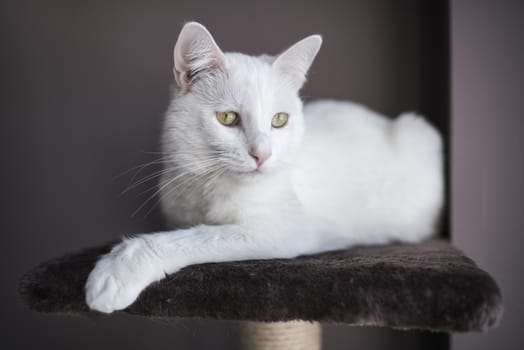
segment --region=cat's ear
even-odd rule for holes
[[[208,30],[202,25],[196,22],[190,22],[185,24],[180,33],[174,48],[174,66],[173,70],[176,82],[184,93],[189,91],[192,79],[198,74],[210,69],[220,69],[225,67],[225,58],[223,53],[217,45]]]
[[[275,59],[273,63],[273,67],[288,80],[292,87],[298,90],[302,87],[306,79],[307,72],[320,48],[322,43],[322,39],[320,35],[311,35],[294,44]]]

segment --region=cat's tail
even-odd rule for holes
[[[442,152],[443,144],[442,138],[438,130],[418,114],[411,113],[403,113],[395,120],[393,125],[395,142],[401,150],[409,152],[426,152],[439,154]]]
[[[420,116],[413,113],[403,113],[393,122],[394,145],[401,162],[403,178],[406,182],[402,190],[405,211],[398,212],[398,218],[404,218],[409,223],[408,227],[412,230],[402,229],[402,240],[415,241],[426,238],[436,231],[436,224],[444,201],[443,140],[437,129]]]

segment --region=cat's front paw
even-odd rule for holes
[[[119,244],[109,253],[100,258],[91,272],[87,280],[85,287],[87,305],[94,310],[105,313],[110,313],[114,311],[123,309],[130,305],[135,301],[142,290],[152,282],[163,277],[163,272],[155,263],[155,257],[148,250],[147,246],[138,238],[134,238],[123,242]]]

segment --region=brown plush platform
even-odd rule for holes
[[[436,240],[420,244],[362,247],[287,260],[265,260],[196,265],[188,267],[147,288],[135,303],[124,311],[131,314],[158,317],[198,317],[235,320],[276,321],[299,319],[333,323],[381,326],[408,329],[427,329],[439,331],[483,331],[495,326],[502,316],[502,304],[500,291],[493,279],[459,251],[446,242]],[[89,249],[46,262],[30,270],[21,278],[19,292],[30,308],[40,312],[70,314],[91,314],[84,302],[84,283],[98,256],[109,250],[109,246]]]

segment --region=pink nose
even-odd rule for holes
[[[267,151],[261,151],[253,149],[252,149],[248,152],[255,161],[257,165],[257,168],[260,168],[265,161],[271,156],[271,150]]]

